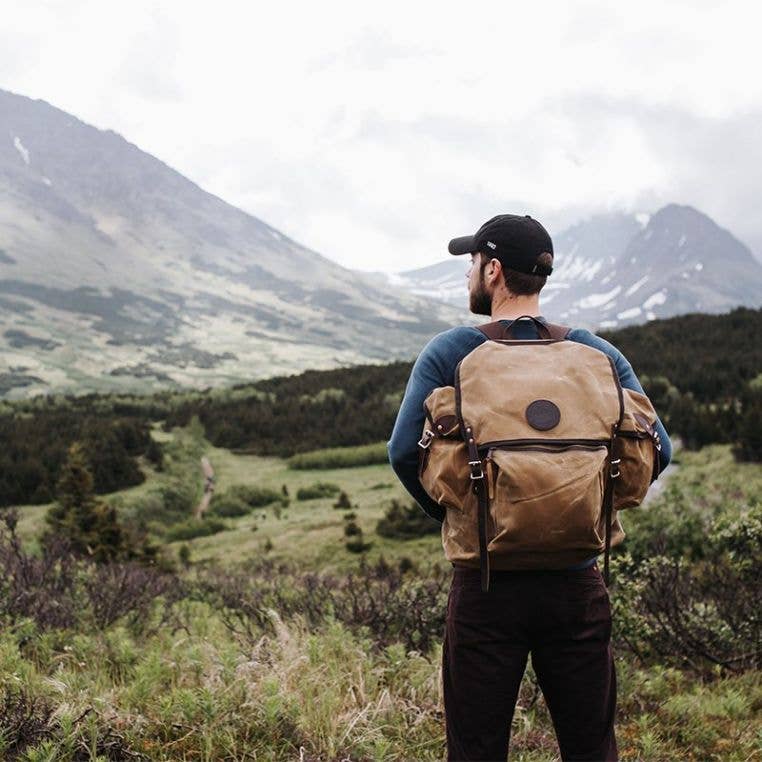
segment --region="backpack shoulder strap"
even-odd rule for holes
[[[478,326],[478,330],[484,334],[489,340],[507,340],[512,338],[511,330],[512,324],[509,326],[499,320],[494,322]],[[570,327],[556,324],[546,323],[542,323],[543,327],[547,330],[550,339],[558,341],[565,340],[572,329]]]

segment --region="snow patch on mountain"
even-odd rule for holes
[[[18,136],[15,136],[13,142],[14,146],[21,156],[26,165],[30,165],[30,156],[29,152],[23,144],[21,140]]]
[[[576,302],[576,306],[582,309],[593,308],[603,306],[616,297],[621,292],[622,287],[618,285],[608,292],[591,294]]]
[[[644,302],[642,306],[644,310],[649,310],[654,307],[665,303],[667,299],[667,293],[665,289],[657,292],[652,295]]]
[[[628,297],[632,295],[649,279],[649,275],[645,275],[639,280],[626,290],[625,295]]]
[[[641,307],[634,307],[623,311],[617,314],[617,320],[624,320],[633,318],[638,317],[641,313]]]

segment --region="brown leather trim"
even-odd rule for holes
[[[442,437],[451,436],[459,433],[459,423],[456,415],[444,415],[433,421],[433,429],[436,436]]]
[[[552,339],[561,340],[565,340],[572,329],[570,327],[558,324],[553,324],[547,323],[546,327]]]
[[[624,417],[624,396],[620,378],[619,378],[615,363],[611,356],[606,355],[610,365],[618,396],[619,406],[619,416],[616,425],[616,431],[621,427]]]
[[[511,328],[515,324],[515,320],[508,327],[502,321],[496,321],[476,327],[489,339],[495,341],[501,341],[510,340],[521,341],[512,338]],[[548,335],[544,340],[560,341],[566,339],[572,329],[570,327],[557,324],[545,323],[541,323]]]
[[[644,416],[638,413],[633,413],[633,417],[645,430],[652,437],[654,433],[654,427],[650,421]]]

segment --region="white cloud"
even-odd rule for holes
[[[223,0],[210,4],[134,0],[130,5],[70,0],[18,4],[0,30],[0,86],[34,97],[40,97],[100,127],[113,128],[209,190],[346,265],[366,269],[407,269],[441,259],[450,236],[467,233],[498,211],[529,211],[556,229],[580,214],[621,206],[641,213],[669,201],[694,204],[751,243],[762,243],[762,223],[755,214],[761,149],[756,134],[762,103],[762,80],[751,73],[760,69],[757,6],[744,2],[644,2],[632,7],[601,2],[514,4],[491,2],[450,13],[443,4],[388,2],[382,7],[334,2],[259,4]]]

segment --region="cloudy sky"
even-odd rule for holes
[[[49,102],[101,128],[112,128],[209,190],[346,266],[370,270],[402,270],[442,260],[448,238],[468,233],[498,212],[532,213],[555,232],[584,216],[614,208],[649,212],[670,201],[696,205],[762,255],[762,214],[758,214],[762,173],[762,56],[758,33],[762,19],[751,2],[489,2],[462,4],[403,2],[374,3],[302,2],[161,2],[101,0],[32,0],[7,6],[0,30],[0,87]]]

